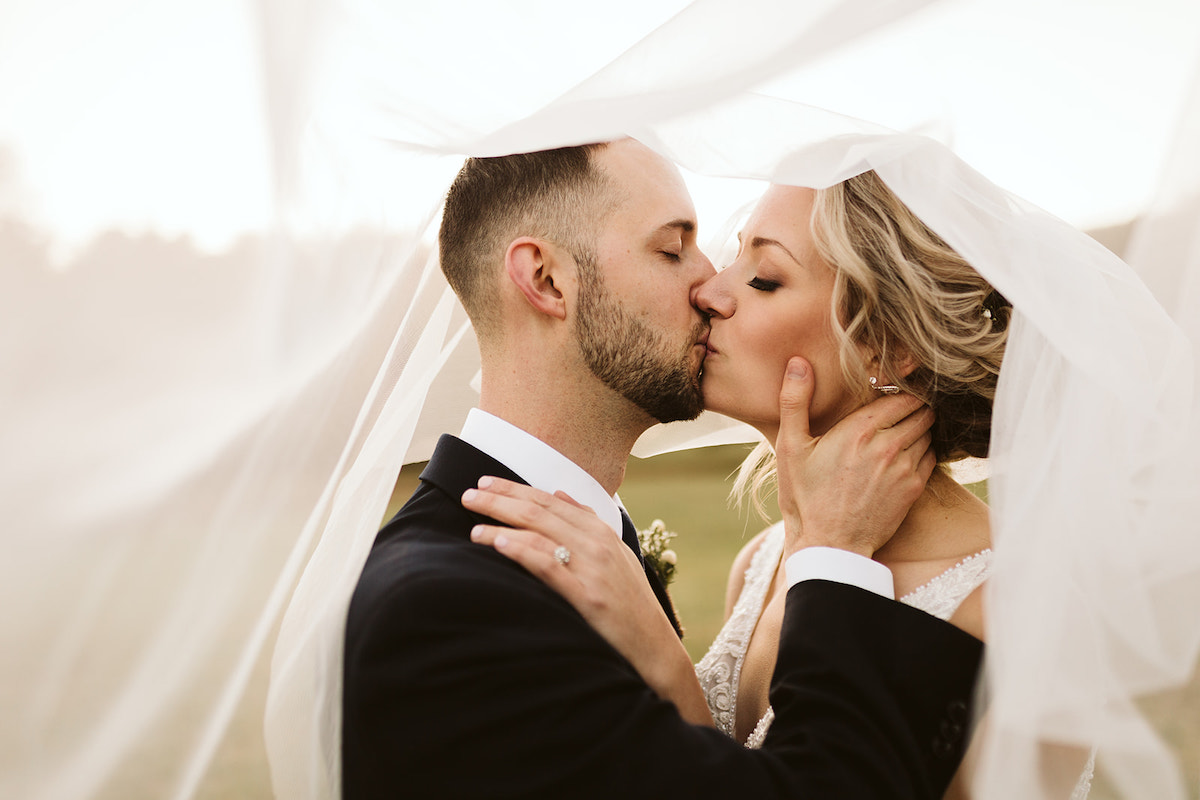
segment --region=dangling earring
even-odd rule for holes
[[[890,384],[886,385],[879,385],[876,377],[872,376],[868,378],[871,388],[884,394],[890,395],[899,393],[901,390],[900,386]]]

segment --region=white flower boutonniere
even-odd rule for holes
[[[644,559],[655,572],[664,586],[668,586],[674,578],[677,560],[677,555],[669,545],[671,540],[675,538],[677,534],[667,530],[662,520],[657,519],[651,522],[650,528],[638,531],[638,538]]]

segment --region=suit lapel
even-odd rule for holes
[[[493,476],[528,485],[523,479],[502,463],[456,437],[444,433],[440,438],[434,452],[425,468],[420,475],[420,480],[434,486],[457,501],[466,490],[477,486],[479,479],[485,475]],[[467,512],[478,521],[496,524],[495,521],[473,512]]]

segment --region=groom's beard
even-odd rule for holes
[[[582,267],[580,271],[580,292],[575,331],[585,363],[600,380],[660,422],[695,419],[704,408],[697,370],[693,365],[693,347],[707,329],[706,323],[700,321],[681,346],[672,347],[662,335],[625,311],[608,293],[597,268]]]

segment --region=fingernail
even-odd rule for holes
[[[476,525],[471,529],[470,536],[472,540],[477,541],[482,537],[483,531],[483,525]]]
[[[487,489],[493,484],[494,480],[491,476],[484,476],[479,479],[477,484],[478,488],[483,489]]]
[[[501,550],[506,548],[509,542],[508,538],[503,534],[499,534],[496,538],[493,543],[493,545],[497,550]]]
[[[802,359],[794,358],[789,360],[787,370],[788,377],[795,378],[804,378],[807,373],[805,362]]]
[[[479,494],[477,490],[473,489],[468,489],[463,493],[462,500],[465,503],[469,502],[474,501]]]

